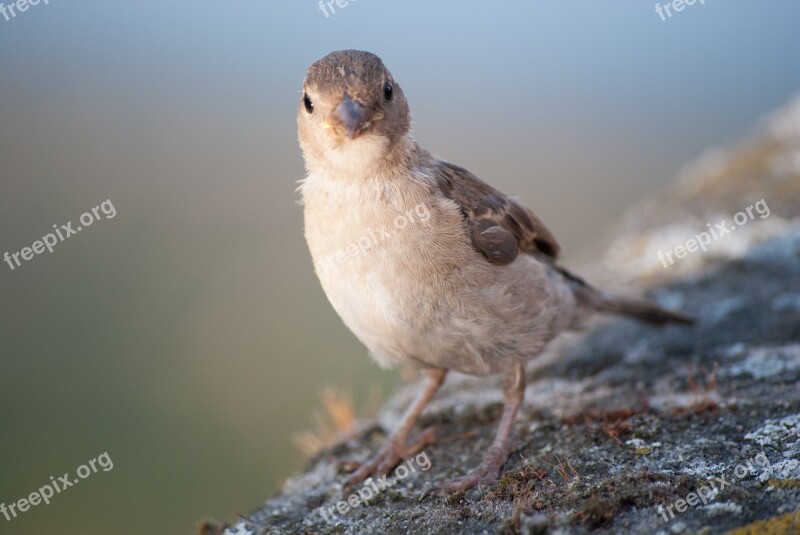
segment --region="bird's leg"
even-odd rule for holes
[[[435,441],[435,429],[426,429],[414,442],[408,442],[408,437],[415,423],[424,409],[443,383],[447,372],[443,369],[425,370],[425,377],[421,391],[404,413],[399,422],[377,454],[358,468],[345,482],[343,488],[348,491],[363,481],[375,471],[382,476],[386,474],[403,459],[415,453],[427,445]]]
[[[444,493],[453,493],[466,491],[480,484],[492,484],[498,479],[498,472],[507,459],[510,453],[510,439],[517,412],[524,398],[525,390],[525,382],[524,367],[521,363],[508,372],[504,381],[504,410],[493,443],[486,453],[480,465],[468,474],[451,480],[443,485],[440,490]]]

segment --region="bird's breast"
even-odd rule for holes
[[[310,176],[302,186],[306,237],[317,275],[330,302],[346,324],[376,356],[399,355],[415,351],[409,345],[420,338],[420,331],[438,302],[445,298],[453,272],[467,262],[470,254],[465,233],[457,214],[430,193],[430,188],[422,182],[407,181],[401,189],[390,182],[348,183]]]

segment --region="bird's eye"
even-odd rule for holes
[[[304,106],[306,110],[309,114],[312,113],[314,108],[313,103],[308,95],[304,93],[303,102],[304,102]]]
[[[383,90],[385,99],[390,102],[393,98],[393,87],[391,83],[387,82],[384,86]]]

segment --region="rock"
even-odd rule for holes
[[[356,497],[346,513],[339,496],[345,474],[336,470],[344,459],[364,459],[374,451],[411,395],[413,386],[400,391],[382,411],[376,425],[312,458],[305,472],[289,480],[278,495],[249,515],[250,522],[235,522],[224,533],[250,534],[538,533],[770,533],[800,533],[800,189],[800,103],[800,98],[768,119],[760,136],[734,149],[710,151],[680,173],[665,192],[631,209],[608,239],[585,255],[585,267],[575,269],[597,284],[644,288],[652,299],[697,316],[697,326],[656,328],[617,318],[595,320],[585,331],[563,337],[530,365],[526,401],[515,428],[515,446],[497,485],[446,498],[426,493],[426,489],[477,464],[493,436],[502,405],[499,378],[451,377],[422,417],[421,425],[439,425],[441,441],[405,464],[407,474],[382,492],[376,482],[365,501]]]

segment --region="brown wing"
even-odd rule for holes
[[[525,253],[541,253],[554,259],[559,255],[560,247],[552,234],[538,217],[529,209],[490,186],[465,169],[438,159],[432,166],[439,188],[445,196],[459,205],[468,225],[473,246],[490,261],[496,264],[507,264],[513,261],[521,251]]]

